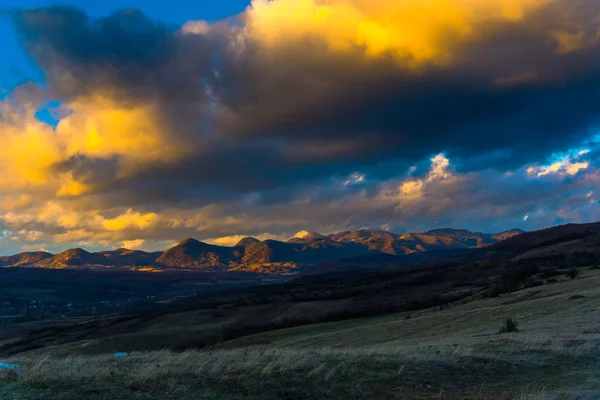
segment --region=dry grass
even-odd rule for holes
[[[455,398],[510,399],[544,391],[557,393],[573,386],[584,387],[590,359],[561,353],[560,349],[525,348],[510,342],[499,348],[465,347],[433,347],[426,349],[381,346],[347,349],[325,348],[312,350],[259,347],[241,349],[175,353],[166,351],[134,354],[124,359],[116,359],[110,356],[72,356],[61,358],[18,357],[10,361],[24,366],[22,374],[0,373],[0,399],[26,399],[30,398],[59,399],[327,399]]]
[[[489,399],[600,399],[600,380],[597,373],[600,363],[600,323],[597,312],[600,307],[600,272],[588,271],[579,279],[527,290],[498,298],[483,300],[436,313],[427,310],[411,313],[411,319],[405,320],[404,314],[294,328],[261,334],[229,343],[221,349],[205,351],[133,353],[129,358],[115,359],[111,356],[76,355],[65,357],[51,356],[52,351],[24,354],[7,361],[23,365],[23,372],[19,375],[7,372],[0,373],[0,399],[212,399]],[[507,317],[520,321],[519,332],[498,334],[498,327]]]

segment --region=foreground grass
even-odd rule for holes
[[[384,399],[403,398],[420,399],[439,398],[508,399],[533,397],[545,393],[564,393],[575,388],[597,394],[600,387],[587,378],[594,365],[592,355],[574,357],[552,349],[523,349],[509,342],[504,348],[486,353],[477,348],[431,349],[416,356],[403,348],[379,347],[348,349],[327,348],[316,350],[275,349],[262,347],[204,352],[193,351],[177,353],[167,351],[135,354],[126,359],[115,359],[110,356],[74,356],[62,358],[46,357],[42,359],[23,357],[10,360],[23,366],[23,373],[0,372],[0,399],[284,399]]]
[[[70,348],[72,356],[57,356],[56,347],[22,354],[6,361],[24,366],[21,373],[0,372],[0,400],[53,399],[251,399],[259,400],[280,399],[569,399],[589,400],[600,398],[600,321],[600,271],[588,271],[580,278],[542,287],[538,287],[434,313],[428,310],[412,313],[410,320],[403,314],[301,327],[259,334],[225,343],[220,349],[204,351],[132,353],[130,358],[116,359],[109,355],[83,355]],[[505,317],[519,321],[519,332],[499,335],[498,331]]]

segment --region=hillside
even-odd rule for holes
[[[507,256],[514,255],[539,247],[548,246],[581,238],[590,235],[600,233],[600,222],[598,223],[576,224],[569,224],[557,226],[545,229],[521,234],[513,236],[490,246],[479,253],[489,257]]]
[[[157,264],[170,267],[193,268],[226,268],[230,259],[235,253],[234,248],[211,245],[191,238],[183,241],[171,248],[165,251],[161,256],[156,259]]]
[[[124,361],[111,356],[125,344],[117,338],[100,354],[86,354],[86,342],[79,346],[47,348],[14,355],[6,360],[24,367],[21,375],[0,377],[0,398],[91,399],[120,398],[124,399],[159,398],[186,400],[199,398],[272,400],[279,399],[485,399],[498,400],[521,399],[599,399],[600,381],[597,373],[598,347],[600,327],[596,312],[600,304],[600,273],[590,270],[577,279],[529,289],[432,312],[430,309],[270,331],[240,338],[204,350],[132,352]],[[498,334],[499,329],[507,318],[515,318],[519,325],[516,333]],[[180,335],[188,328],[181,327]]]
[[[359,268],[316,275],[307,275],[277,284],[235,286],[218,291],[208,291],[126,313],[67,320],[63,319],[12,325],[0,332],[0,357],[26,367],[22,375],[0,382],[0,393],[9,386],[9,393],[29,394],[46,398],[64,398],[65,386],[56,385],[56,369],[76,399],[87,393],[99,398],[117,387],[132,398],[197,398],[198,389],[220,394],[216,398],[262,398],[260,393],[277,393],[274,398],[450,398],[488,398],[493,399],[544,398],[547,390],[567,398],[598,398],[600,384],[593,373],[597,365],[598,323],[600,240],[594,224],[533,233],[518,250],[492,259],[461,257],[417,267],[380,269]],[[184,240],[171,255],[175,257],[202,256],[210,245]],[[404,257],[421,257],[421,253],[399,256],[382,253],[363,256],[380,264]],[[518,330],[511,333],[498,333],[508,317],[518,321]],[[122,350],[132,354],[122,367],[110,355]],[[62,256],[77,262],[91,253],[76,251]],[[177,395],[164,394],[162,381],[177,386]],[[437,232],[441,235],[469,236],[464,232]],[[90,367],[69,368],[62,360]],[[266,255],[272,261],[286,246]],[[42,271],[46,273],[76,273],[72,271]],[[237,386],[223,388],[230,380]],[[285,378],[286,387],[276,386]],[[326,237],[311,242],[328,242]],[[248,246],[263,242],[250,240]],[[266,244],[284,246],[279,242]]]
[[[395,263],[399,265],[446,257],[448,251],[465,251],[489,246],[521,232],[516,230],[495,235],[452,229],[443,229],[420,233],[397,234],[385,231],[369,230],[349,231],[326,235],[314,233],[301,238],[290,239],[286,242],[274,240],[260,240],[250,237],[242,239],[233,247],[213,245],[190,238],[163,252],[150,253],[120,248],[113,251],[89,252],[83,249],[71,249],[56,255],[45,253],[25,253],[0,258],[0,267],[26,267],[50,269],[89,268],[120,268],[161,270],[170,269],[189,269],[210,272],[232,271],[275,274],[294,273],[308,266],[330,263],[325,270],[330,271],[335,260],[369,259],[368,266],[383,266]],[[380,265],[375,261],[379,259],[387,261]],[[391,257],[377,257],[384,254]],[[312,267],[313,272],[319,271]]]
[[[330,276],[314,277],[265,290],[241,290],[191,299],[175,304],[161,312],[54,325],[46,323],[38,328],[28,328],[0,340],[0,352],[6,361],[23,366],[22,374],[12,375],[0,372],[0,396],[27,398],[165,398],[192,399],[202,395],[208,398],[257,399],[299,398],[306,399],[338,398],[361,399],[365,398],[530,399],[562,398],[595,399],[600,395],[600,383],[596,375],[600,326],[596,317],[600,296],[600,275],[596,269],[583,269],[577,279],[561,276],[542,284],[496,295],[472,296],[456,301],[451,293],[474,281],[477,271],[470,267],[452,271],[437,283],[424,281],[418,272],[374,274],[352,273],[341,279]],[[355,319],[338,311],[371,304],[381,307],[392,294],[427,293],[433,288],[447,293],[441,307],[419,302],[409,309],[391,311]],[[508,317],[517,320],[518,330],[511,333],[498,333]],[[296,323],[321,311],[326,312],[326,323]],[[117,351],[129,351],[130,356],[122,361],[111,356]],[[327,292],[341,285],[348,291],[345,296]],[[366,293],[387,293],[382,297],[370,298]],[[460,274],[473,272],[457,281]],[[321,294],[313,293],[320,286]]]
[[[51,253],[43,252],[26,252],[8,256],[0,257],[0,267],[10,266],[15,267],[24,267],[29,266],[46,259],[54,257]]]
[[[308,275],[277,284],[251,286],[201,293],[151,309],[142,314],[90,320],[87,324],[69,324],[55,329],[24,332],[20,338],[0,347],[0,353],[12,354],[34,346],[53,347],[57,350],[78,349],[91,353],[101,353],[117,343],[120,348],[131,351],[144,350],[202,348],[255,333],[295,326],[426,309],[435,309],[464,304],[486,298],[495,298],[503,294],[531,287],[536,288],[573,278],[573,268],[589,268],[597,265],[587,257],[571,258],[568,264],[554,262],[556,258],[543,255],[524,260],[501,258],[493,260],[470,260],[466,258],[418,267],[377,269],[344,267],[342,271]],[[586,250],[592,254],[600,254],[600,249],[594,241]],[[379,254],[382,263],[399,256]],[[188,242],[183,245],[198,246]]]
[[[32,265],[37,268],[64,269],[64,268],[103,265],[104,259],[100,254],[88,252],[80,248],[70,249],[66,251],[49,258],[47,258]]]
[[[588,253],[591,259],[596,259],[600,263],[600,233],[595,233],[589,234],[585,233],[576,238],[569,236],[557,242],[535,247],[520,254],[515,257],[516,260],[523,260],[541,258],[560,258],[561,263],[567,264],[575,258],[582,257]]]

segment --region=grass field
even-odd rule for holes
[[[600,399],[600,270],[583,271],[577,279],[558,282],[435,312],[430,309],[401,314],[299,327],[263,333],[223,343],[218,348],[204,351],[132,353],[127,359],[115,359],[108,355],[76,355],[52,357],[52,348],[17,355],[9,361],[24,366],[21,373],[4,372],[0,377],[0,399],[319,399],[581,399]],[[505,318],[512,318],[519,323],[519,332],[497,334]]]

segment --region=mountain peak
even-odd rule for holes
[[[203,243],[193,238],[188,238],[178,243],[175,247],[184,246],[197,245]]]
[[[303,236],[297,236],[292,238],[287,241],[287,243],[309,243],[320,240],[321,240],[327,237],[317,232],[313,232],[307,234]]]
[[[246,238],[242,238],[234,247],[244,247],[250,244],[259,242],[261,241],[253,237],[244,237]]]
[[[460,234],[469,234],[474,233],[466,229],[443,228],[438,229],[435,229],[427,231],[426,233],[431,234],[445,234],[449,235]]]
[[[308,241],[313,240],[317,240],[325,238],[325,236],[317,232],[312,232],[302,238],[303,240]]]
[[[522,234],[527,232],[523,230],[518,228],[513,228],[515,229],[504,230],[506,231],[500,232],[500,234],[513,233]]]
[[[73,248],[65,251],[59,254],[59,256],[73,257],[77,257],[84,256],[90,254],[89,252],[81,248]]]
[[[500,240],[504,240],[517,236],[524,234],[526,231],[519,229],[510,229],[512,230],[507,230],[499,233],[495,235],[493,235],[494,238]]]

